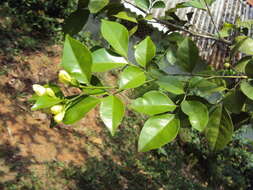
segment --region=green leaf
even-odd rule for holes
[[[78,41],[72,38],[68,35],[67,35],[65,40],[63,53],[62,64],[63,68],[73,77],[81,83],[89,83],[91,76],[92,59],[91,54],[87,47],[82,44]]]
[[[129,29],[129,36],[132,36],[134,33],[135,35],[135,33],[138,29],[138,25],[134,26],[130,31]]]
[[[89,4],[88,7],[91,13],[96,13],[98,12],[106,6],[109,2],[109,0],[89,0]]]
[[[138,98],[132,102],[131,106],[135,111],[146,114],[151,116],[154,115],[170,111],[174,111],[175,110],[177,106],[169,99],[169,97],[162,93],[158,91],[149,91],[142,96],[144,97]]]
[[[202,103],[198,101],[183,101],[181,105],[181,108],[184,113],[189,116],[189,119],[191,124],[193,128],[201,132],[203,131],[208,123],[209,117],[209,115],[207,107]]]
[[[210,113],[209,122],[206,128],[206,132],[205,130],[207,141],[208,139],[209,145],[211,150],[216,151],[221,150],[231,141],[234,128],[233,125],[232,121],[230,117],[230,116],[225,109],[222,109],[222,105],[217,105]]]
[[[248,56],[241,58],[236,64],[234,68],[237,72],[245,73],[245,68],[246,66],[252,58],[251,56]]]
[[[129,21],[134,23],[138,23],[136,19],[136,18],[130,16],[124,11],[122,11],[120,12],[115,15],[114,16],[114,17]]]
[[[135,66],[129,66],[122,72],[120,76],[119,85],[120,89],[124,89],[135,88],[142,85],[144,82],[145,84],[146,78],[145,73],[139,68]]]
[[[102,48],[93,52],[92,55],[93,63],[92,68],[92,72],[104,72],[113,69],[121,67],[126,65],[127,64],[128,64],[125,58],[117,56],[111,54],[103,48]]]
[[[244,95],[241,91],[237,90],[232,90],[231,92],[227,93],[227,96],[223,99],[223,103],[226,109],[231,112],[234,113],[239,114],[241,111],[244,104],[245,100],[246,99]]]
[[[166,6],[164,2],[162,1],[157,1],[153,4],[152,8],[165,8]]]
[[[162,115],[154,116],[148,119],[145,123],[143,128],[142,128],[138,143],[138,151],[141,152],[145,152],[150,150],[159,148],[171,141],[177,136],[180,127],[180,123],[178,119],[175,118],[175,115],[171,114],[164,114]]]
[[[102,20],[101,33],[104,38],[114,49],[117,53],[125,57],[127,57],[128,53],[128,49],[129,35],[128,30],[122,25],[116,22],[109,21],[105,20]]]
[[[80,32],[84,26],[87,22],[89,17],[89,11],[85,9],[79,9],[74,12],[70,14],[70,15],[67,19],[66,18],[63,26],[63,30],[65,34],[68,34],[72,36]]]
[[[135,58],[138,64],[144,67],[152,60],[156,53],[156,47],[155,45],[149,36],[148,36],[136,46],[135,54]]]
[[[157,82],[156,82],[160,87],[161,88],[167,91],[177,95],[186,93],[184,91],[184,84],[181,80],[180,81],[178,77],[172,76],[165,76],[160,78],[159,78]]]
[[[176,50],[172,49],[174,48],[170,48],[167,50],[166,57],[167,61],[172,65],[174,65],[175,64],[177,60],[176,55]]]
[[[177,50],[177,57],[178,59],[177,64],[182,67],[185,71],[190,72],[192,72],[195,66],[199,61],[198,49],[197,47],[191,39],[187,37],[183,41],[179,43],[179,46]]]
[[[237,18],[236,21],[236,27],[239,28],[248,28],[248,30],[251,30],[251,28],[253,25],[253,19],[243,21],[239,18]]]
[[[56,97],[53,97],[45,95],[44,96],[40,96],[36,98],[36,102],[35,103],[32,107],[32,109],[31,107],[32,111],[38,110],[39,109],[43,109],[51,107],[54,105],[58,104],[58,103],[62,102],[62,100]]]
[[[206,10],[206,8],[205,1],[207,1],[206,2],[209,6],[216,0],[188,0],[190,1],[184,2],[181,4],[180,3],[180,8],[187,7],[191,7],[200,9],[205,10]]]
[[[249,99],[253,100],[253,85],[249,82],[245,80],[244,80],[240,83],[240,87],[242,91]]]
[[[245,36],[239,36],[235,38],[236,42],[235,46],[234,46],[232,51],[236,51],[237,50],[248,55],[253,55],[253,39],[249,37]]]
[[[82,119],[86,114],[87,113],[93,108],[100,102],[99,99],[89,96],[84,98],[83,97],[81,98],[76,102],[69,108],[66,111],[63,121],[64,124],[72,124]]]
[[[219,32],[220,37],[222,37],[222,38],[230,36],[231,31],[234,27],[234,25],[229,23],[224,23],[221,30]]]
[[[135,0],[135,4],[139,7],[147,10],[148,8],[149,10],[150,4],[149,0]]]
[[[245,69],[245,73],[251,78],[253,78],[253,59],[252,59],[246,64]]]
[[[109,130],[112,136],[114,136],[115,133],[123,118],[125,112],[125,108],[123,103],[122,102],[118,97],[114,96],[109,96],[104,98],[103,97],[102,102],[100,108],[100,116],[102,120]]]

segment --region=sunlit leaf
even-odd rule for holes
[[[91,13],[96,13],[98,12],[106,6],[109,2],[109,0],[89,0],[89,4],[88,7]]]
[[[131,107],[135,110],[141,113],[143,113],[149,115],[153,115],[175,110],[177,106],[164,94],[158,91],[149,91],[143,95],[143,97],[138,98],[132,102]]]
[[[128,53],[128,49],[129,35],[128,30],[122,25],[116,22],[109,21],[105,20],[102,20],[101,31],[102,35],[105,39],[114,49],[117,53],[125,57],[127,57]]]
[[[123,11],[120,12],[115,15],[114,16],[114,17],[129,21],[134,23],[138,23],[136,19],[137,18],[132,17],[127,14],[127,12]]]
[[[242,91],[249,99],[253,100],[253,85],[249,82],[245,80],[243,80],[240,85]]]
[[[63,120],[63,123],[68,124],[72,124],[82,119],[86,114],[87,113],[93,108],[100,102],[99,99],[95,98],[96,97],[87,96],[89,97],[85,97],[81,98],[76,102],[69,108],[66,111],[65,116]]]
[[[126,62],[125,58],[113,55],[106,50],[107,49],[102,48],[97,50],[92,53],[93,63],[92,68],[92,72],[104,72],[113,69],[121,67],[126,65],[127,64],[127,60]]]
[[[135,58],[138,64],[144,67],[152,60],[155,55],[156,51],[156,47],[155,45],[149,36],[148,36],[136,46],[135,53]]]
[[[100,108],[100,116],[102,120],[109,130],[112,136],[114,135],[123,118],[125,112],[125,108],[123,103],[122,102],[118,97],[114,96],[110,96],[103,98],[102,101]]]
[[[72,38],[68,35],[67,35],[65,40],[63,53],[62,64],[63,68],[73,77],[77,80],[82,83],[89,83],[91,76],[92,59],[91,54],[87,47],[82,44],[78,41]]]
[[[193,128],[201,132],[204,130],[207,124],[209,119],[209,115],[207,107],[202,103],[198,101],[183,101],[181,105],[181,108],[183,112],[187,115],[188,115],[190,122]]]
[[[180,127],[180,123],[178,119],[172,114],[164,114],[162,115],[154,116],[148,119],[145,123],[143,128],[142,128],[138,143],[138,151],[143,152],[145,152],[154,149],[159,148],[171,141],[177,136]]]
[[[130,66],[125,69],[124,70],[120,75],[119,84],[120,89],[124,89],[135,88],[141,85],[145,82],[146,78],[145,73],[139,68],[134,66]]]
[[[42,96],[37,97],[39,96],[37,96],[35,104],[33,105],[31,109],[34,111],[40,109],[48,108],[53,106],[54,105],[58,104],[58,103],[62,102],[62,100],[56,97],[53,97],[46,95]]]
[[[150,1],[148,0],[135,0],[135,4],[139,7],[145,9],[149,9],[150,5]]]

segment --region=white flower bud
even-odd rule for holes
[[[55,97],[55,95],[54,91],[50,88],[46,88],[46,94],[52,97]]]
[[[63,111],[64,107],[63,105],[55,105],[50,108],[52,114],[56,114],[54,115],[58,114]]]
[[[55,122],[60,123],[63,119],[65,115],[65,112],[63,111],[59,113],[54,116],[54,118]]]
[[[36,84],[35,83],[32,87],[34,91],[38,96],[42,96],[45,95],[46,91],[46,88],[40,85]]]
[[[64,70],[60,70],[60,71],[58,75],[59,81],[65,84],[71,83],[72,79],[72,77]]]

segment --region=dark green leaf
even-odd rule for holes
[[[89,0],[89,4],[88,6],[91,13],[96,13],[98,12],[106,6],[109,2],[109,0]]]
[[[144,73],[140,68],[133,66],[129,66],[122,72],[120,76],[119,85],[120,89],[124,89],[135,88],[145,83],[146,77]]]
[[[126,65],[127,64],[127,60],[126,62],[125,58],[117,56],[111,54],[103,48],[101,48],[92,53],[93,64],[92,67],[92,72],[104,72],[113,69],[121,67]]]
[[[249,99],[253,100],[253,85],[249,82],[245,80],[243,80],[240,85],[242,91]]]
[[[157,1],[153,4],[152,8],[165,8],[166,6],[164,2],[162,1]]]
[[[205,105],[198,101],[183,101],[181,105],[181,108],[184,113],[189,116],[189,119],[191,124],[193,128],[201,132],[204,130],[207,124],[209,119],[209,115],[207,107]]]
[[[63,68],[73,77],[77,80],[82,83],[89,83],[91,76],[92,59],[91,54],[87,47],[82,44],[78,41],[74,39],[67,35],[65,40],[63,53],[62,64]]]
[[[69,108],[66,111],[63,121],[64,124],[72,124],[82,119],[86,114],[87,113],[93,108],[100,102],[99,99],[89,96],[88,97],[82,98],[81,98],[74,104]]]
[[[222,108],[222,105],[217,105],[210,113],[209,122],[206,128],[206,132],[205,130],[207,141],[208,139],[209,145],[211,150],[216,151],[221,150],[231,141],[234,128],[230,116],[225,109]]]
[[[125,108],[123,103],[122,102],[118,97],[114,96],[109,96],[107,97],[102,99],[102,102],[100,108],[100,116],[103,121],[111,133],[111,134],[113,137],[115,133],[123,118],[125,112]]]
[[[128,30],[122,25],[116,22],[109,21],[105,20],[102,20],[101,32],[103,37],[105,38],[110,45],[114,48],[117,53],[125,57],[127,57],[128,53],[128,49],[129,35]]]
[[[150,4],[149,0],[135,0],[135,4],[139,7],[145,9],[149,9],[150,5]]]
[[[174,111],[175,110],[177,106],[164,94],[160,92],[156,91],[149,91],[143,95],[143,97],[137,99],[133,101],[133,102],[131,105],[132,108],[137,111],[148,115],[154,115],[170,111]]]
[[[163,89],[174,94],[180,95],[178,94],[184,94],[184,84],[180,79],[179,81],[179,77],[173,76],[164,76],[166,77],[161,77],[157,80],[157,84]]]
[[[65,34],[68,34],[72,36],[80,32],[86,23],[89,17],[89,11],[85,9],[79,9],[74,12],[70,14],[70,16],[66,19],[64,24],[63,26],[63,30]]]
[[[45,95],[43,96],[37,97],[35,104],[33,105],[31,109],[34,111],[40,109],[48,108],[53,106],[54,105],[58,104],[58,103],[62,102],[62,100],[56,97],[53,97]]]
[[[152,60],[156,53],[156,47],[152,40],[151,40],[149,36],[148,36],[136,46],[135,54],[135,58],[138,64],[144,67]]]
[[[237,90],[232,90],[232,91],[228,93],[226,97],[225,97],[223,101],[225,108],[229,111],[233,113],[240,113],[244,104],[245,100],[246,99],[244,95],[241,91]]]
[[[245,67],[245,72],[249,77],[253,78],[253,59],[251,59],[247,64]]]
[[[171,114],[164,114],[162,115],[154,116],[148,119],[145,123],[140,135],[138,143],[138,151],[143,152],[149,151],[150,150],[159,148],[171,141],[177,136],[180,127],[180,123],[179,120],[175,118],[175,115]]]
[[[195,66],[199,61],[198,49],[194,43],[191,39],[187,37],[180,43],[179,42],[179,46],[177,50],[177,57],[178,59],[177,64],[182,67],[185,71],[190,72],[192,72]]]

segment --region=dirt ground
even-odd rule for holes
[[[3,57],[0,60],[0,65],[3,71],[4,71],[0,77],[0,153],[0,182],[8,181],[16,177],[17,174],[23,170],[42,170],[38,172],[43,174],[43,163],[54,161],[58,161],[70,164],[78,165],[84,163],[86,157],[91,154],[95,154],[99,155],[98,149],[90,151],[88,145],[87,141],[91,142],[102,147],[102,139],[97,137],[101,130],[101,127],[97,121],[97,113],[96,109],[91,111],[82,121],[73,126],[59,126],[55,128],[50,128],[50,120],[46,114],[39,111],[33,112],[30,110],[31,104],[27,101],[32,93],[32,83],[44,84],[48,82],[57,82],[57,72],[60,68],[61,52],[61,46],[56,46],[48,47],[42,52],[28,53],[14,58],[11,63]],[[13,164],[23,163],[13,169]]]

